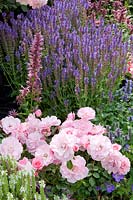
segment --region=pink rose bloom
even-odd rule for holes
[[[72,119],[68,119],[64,121],[60,127],[61,129],[64,128],[74,128],[74,121]]]
[[[12,133],[20,124],[21,123],[20,119],[16,118],[15,118],[12,116],[8,116],[4,118],[1,120],[1,127],[6,134]]]
[[[52,163],[54,158],[53,153],[50,148],[50,147],[46,142],[45,144],[40,146],[36,149],[35,156],[36,157],[42,157],[43,158],[43,162],[45,166],[47,166]]]
[[[27,137],[28,139],[29,129],[28,125],[25,121],[24,123],[22,123],[15,129],[11,135],[14,137],[15,137],[23,144],[25,144]]]
[[[87,148],[87,149],[88,154],[90,154],[92,158],[93,159],[97,161],[101,161],[103,159],[108,156],[108,155],[112,150],[112,144],[109,138],[105,136],[101,135],[95,135],[91,137],[90,140],[89,148]]]
[[[33,155],[34,155],[37,148],[41,145],[45,144],[46,143],[44,139],[43,140],[42,135],[37,132],[32,132],[34,133],[29,134],[27,139],[26,142],[27,150]]]
[[[79,180],[84,179],[86,177],[87,177],[89,171],[87,167],[85,167],[86,163],[85,159],[83,157],[79,156],[75,156],[74,159],[71,160],[72,164],[73,165],[71,169],[70,170],[67,166],[67,162],[66,161],[62,163],[61,167],[60,168],[60,173],[61,173],[63,178],[66,178],[68,182],[73,183],[74,183]]]
[[[30,172],[34,169],[33,168],[31,162],[27,159],[29,158],[24,157],[23,159],[18,161],[17,166],[18,164],[18,170],[24,170]]]
[[[3,156],[10,156],[17,160],[19,160],[21,156],[22,151],[23,153],[23,148],[21,143],[19,142],[17,138],[11,136],[6,138],[5,137],[2,141],[2,144],[0,144],[0,154]]]
[[[130,162],[128,158],[124,156],[122,156],[121,159],[121,164],[119,169],[118,174],[122,175],[126,175],[130,170]]]
[[[89,135],[85,135],[81,137],[80,140],[80,150],[87,150],[88,149],[89,151],[90,145],[90,138],[93,137]]]
[[[36,117],[41,117],[42,113],[43,112],[39,109],[38,108],[35,112]]]
[[[93,123],[92,123],[89,121],[85,119],[78,119],[80,120],[75,120],[73,123],[73,127],[78,130],[78,134],[77,135],[78,137],[82,137],[84,135],[90,135],[93,127]]]
[[[47,117],[41,119],[41,124],[45,125],[49,127],[55,126],[59,126],[61,124],[61,120],[59,119],[55,116],[50,116],[52,117],[47,116]]]
[[[120,151],[119,150],[121,149],[121,145],[120,145],[116,143],[114,144],[112,144],[113,151],[114,150]]]
[[[35,113],[31,114],[30,113],[28,117],[25,121],[27,124],[28,129],[29,133],[32,133],[37,131],[40,132],[41,120],[35,117]]]
[[[41,170],[44,166],[43,158],[41,157],[35,157],[34,159],[33,157],[32,164],[32,165],[35,170]]]
[[[23,5],[28,5],[29,4],[29,0],[17,0],[15,1]]]
[[[95,110],[94,110],[90,107],[82,107],[84,108],[80,108],[77,113],[77,116],[80,118],[87,119],[85,120],[90,120],[95,118]]]
[[[93,125],[91,132],[92,135],[97,135],[106,133],[107,131],[103,126],[99,125]]]
[[[74,146],[77,142],[77,138],[73,135],[62,133],[61,135],[61,131],[60,133],[53,136],[51,141],[50,143],[50,147],[51,149],[54,153],[55,158],[61,161],[63,161],[70,160],[74,155],[73,146],[74,148]]]
[[[103,168],[108,171],[108,173],[114,172],[112,173],[116,174],[118,173],[119,175],[119,170],[121,166],[121,162],[122,154],[118,151],[114,150],[116,151],[112,151],[109,155],[108,153],[108,156],[104,158],[101,162]]]
[[[47,117],[41,119],[40,131],[43,135],[48,136],[52,135],[51,134],[51,132],[50,128],[53,126],[59,126],[61,124],[61,120],[57,119],[57,117],[55,116],[50,116],[52,117],[47,116]]]
[[[33,9],[42,7],[43,6],[47,4],[48,0],[28,0],[30,7],[31,5]]]
[[[72,112],[67,115],[67,120],[75,120],[75,113],[72,113]]]
[[[78,135],[78,130],[74,128],[70,128],[72,127],[68,128],[64,128],[60,130],[60,133],[63,134],[74,135],[74,136]]]

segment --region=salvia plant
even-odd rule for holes
[[[8,157],[4,157],[0,156],[0,200],[6,200],[4,199],[11,200],[18,200],[22,199],[27,200],[27,199],[31,200],[35,199],[36,200],[43,200],[47,199],[44,192],[45,184],[43,180],[42,180],[38,182],[40,190],[38,193],[36,190],[36,182],[35,177],[32,172],[31,174],[25,171],[18,172],[17,169],[17,165],[16,161],[12,158]]]
[[[102,18],[98,26],[94,20],[90,20],[87,14],[87,10],[91,4],[88,0],[81,0],[63,1],[55,0],[53,7],[45,6],[40,9],[32,10],[28,12],[26,17],[20,14],[16,20],[12,17],[10,20],[10,25],[6,22],[0,24],[1,40],[1,51],[4,56],[0,60],[7,59],[3,66],[5,73],[10,79],[9,81],[18,93],[22,84],[25,88],[27,78],[26,74],[28,70],[29,54],[29,48],[33,41],[34,35],[39,31],[42,35],[44,41],[42,55],[42,69],[39,75],[42,82],[42,108],[45,108],[46,114],[56,113],[59,117],[61,112],[63,118],[68,111],[75,110],[79,107],[92,105],[93,107],[97,106],[101,106],[102,102],[107,103],[112,100],[112,96],[115,89],[119,86],[121,78],[125,75],[126,69],[127,51],[132,52],[132,35],[129,41],[123,41],[123,33],[114,23],[105,25]]]

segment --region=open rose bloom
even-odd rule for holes
[[[61,120],[54,116],[48,116],[44,118],[41,118],[42,114],[41,110],[37,110],[35,113],[31,114],[30,113],[23,123],[19,118],[15,118],[10,116],[5,118],[0,121],[0,126],[6,136],[2,141],[0,145],[0,154],[3,156],[10,156],[17,160],[18,164],[18,170],[25,170],[29,172],[33,171],[35,174],[39,174],[40,171],[52,164],[59,166],[61,175],[69,182],[74,183],[88,176],[89,170],[86,165],[88,164],[83,156],[86,151],[89,157],[91,157],[93,160],[101,162],[102,167],[110,173],[121,175],[127,174],[130,170],[130,163],[129,159],[120,152],[121,146],[116,143],[112,144],[109,138],[105,135],[107,131],[103,126],[93,124],[90,120],[95,119],[95,110],[89,107],[85,107],[79,109],[77,113],[78,119],[76,119],[75,113],[69,113],[65,121],[61,125]],[[31,160],[27,157],[22,157],[24,147],[30,155]],[[67,165],[71,162],[71,167]],[[82,150],[82,156],[79,154]],[[53,130],[56,130],[54,135]]]
[[[16,0],[16,2],[18,2],[23,5],[30,5],[33,9],[42,7],[43,6],[47,4],[48,0]]]

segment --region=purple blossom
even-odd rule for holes
[[[107,193],[111,193],[115,190],[115,186],[112,184],[106,184],[106,189]]]
[[[124,179],[124,175],[114,174],[112,174],[112,176],[116,182],[119,182]]]

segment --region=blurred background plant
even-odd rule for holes
[[[126,72],[127,62],[127,51],[132,52],[132,46],[133,38],[132,36],[124,41],[123,40],[123,32],[113,23],[105,24],[103,18],[101,18],[99,24],[98,24],[87,15],[87,10],[91,7],[91,3],[85,0],[72,0],[71,2],[67,0],[63,1],[55,0],[53,7],[45,6],[38,10],[30,10],[25,17],[23,14],[17,16],[16,21],[12,15],[8,24],[5,17],[5,22],[0,22],[1,42],[1,65],[7,78],[13,89],[14,95],[18,95],[22,85],[25,87],[26,83],[29,58],[28,59],[29,50],[36,32],[40,31],[44,38],[44,42],[42,54],[42,69],[40,76],[42,83],[42,102],[41,106],[42,110],[45,110],[46,115],[56,114],[58,116],[63,119],[69,111],[78,109],[79,107],[86,106],[100,107],[102,103],[109,103],[112,99],[113,93],[119,86]]]

